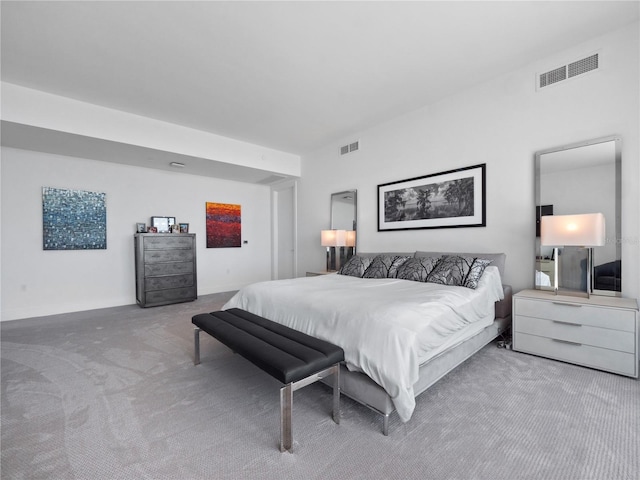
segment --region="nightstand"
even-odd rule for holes
[[[523,290],[513,296],[513,350],[545,357],[628,376],[638,378],[639,374],[639,325],[637,300],[628,298],[596,296],[587,298],[553,294],[547,291],[533,290]]]

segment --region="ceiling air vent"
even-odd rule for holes
[[[355,141],[347,145],[341,146],[340,149],[340,154],[343,155],[359,150],[359,141]]]
[[[538,89],[569,79],[588,72],[597,70],[599,67],[599,54],[597,53],[570,63],[541,74],[538,77]]]

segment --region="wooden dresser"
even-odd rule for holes
[[[513,350],[537,355],[637,378],[639,374],[639,327],[637,300],[628,298],[595,296],[590,298],[558,295],[546,291],[532,290],[524,290],[513,296]]]
[[[142,307],[149,307],[191,301],[197,299],[197,279],[195,234],[174,234],[142,233],[134,235],[136,283],[136,295],[137,303]]]

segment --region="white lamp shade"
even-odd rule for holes
[[[321,245],[327,247],[346,246],[347,233],[346,230],[322,230],[321,233]]]
[[[346,231],[346,246],[349,247],[355,247],[356,241],[356,231],[352,230],[350,231]]]
[[[541,217],[541,244],[548,246],[580,246],[584,247],[601,246],[605,244],[605,219],[603,213],[593,213],[589,214],[567,215],[550,215]]]

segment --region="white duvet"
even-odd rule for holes
[[[224,305],[223,309],[240,308],[343,347],[348,369],[364,372],[385,389],[392,399],[402,421],[408,421],[415,407],[415,398],[413,386],[418,379],[418,372],[421,361],[430,351],[445,342],[448,336],[492,313],[496,302],[504,297],[498,267],[488,266],[485,271],[476,290],[397,279],[367,279],[335,274],[255,283],[242,289]]]

